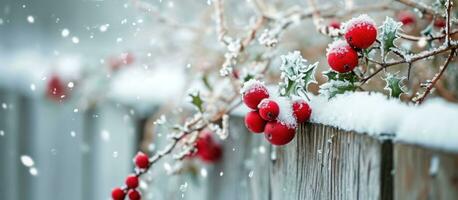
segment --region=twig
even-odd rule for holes
[[[454,57],[455,49],[452,49],[449,54],[447,59],[443,65],[440,68],[439,72],[435,74],[435,75],[429,83],[428,81],[428,85],[426,88],[425,92],[419,96],[416,97],[412,100],[415,102],[419,104],[421,104],[424,100],[429,93],[430,95],[430,93],[432,89],[443,74],[453,57]]]
[[[361,85],[365,83],[374,76],[384,69],[385,69],[392,66],[405,63],[412,63],[429,57],[435,55],[454,49],[458,48],[458,44],[454,44],[456,45],[444,46],[444,45],[438,48],[429,51],[425,51],[414,55],[409,58],[411,59],[402,59],[397,61],[385,62],[380,62],[370,59],[367,60],[369,61],[381,66],[381,67],[376,70],[376,71],[365,78],[364,77],[361,81]]]
[[[411,7],[414,8],[418,9],[422,14],[427,14],[433,16],[437,14],[433,9],[425,5],[424,3],[413,0],[394,0],[396,1]]]

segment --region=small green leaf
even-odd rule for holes
[[[208,79],[208,75],[206,74],[202,76],[202,81],[208,90],[212,91],[213,89]]]
[[[388,91],[389,91],[391,97],[395,97],[398,98],[400,97],[402,93],[406,93],[406,89],[403,83],[403,81],[407,78],[405,77],[400,77],[397,73],[391,74],[393,73],[388,73],[384,79],[386,83],[386,86],[383,88]]]
[[[201,97],[200,98],[200,93],[198,92],[194,94],[190,93],[189,95],[191,98],[191,103],[196,107],[198,111],[202,113],[203,111],[203,101]]]
[[[381,39],[381,46],[382,56],[385,57],[388,52],[391,51],[391,48],[396,48],[396,47],[394,43],[397,38],[398,38],[397,33],[400,29],[402,25],[402,23],[396,21],[389,17],[386,17],[385,21],[381,27],[382,31],[380,41]]]

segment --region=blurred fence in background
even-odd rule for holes
[[[243,120],[239,117],[232,117],[230,137],[224,143],[224,160],[214,165],[200,165],[195,175],[167,175],[164,169],[165,162],[161,161],[152,170],[152,180],[148,183],[150,187],[143,187],[147,199],[341,199],[458,199],[458,156],[457,152],[445,152],[429,148],[394,142],[389,138],[378,138],[316,124],[302,125],[292,143],[283,147],[273,148],[265,142],[263,136],[248,133],[243,126]],[[5,103],[0,110],[0,125],[2,132],[0,139],[0,174],[3,180],[0,189],[0,198],[21,200],[36,199],[56,200],[63,199],[108,199],[111,188],[123,182],[123,178],[133,169],[132,159],[139,147],[144,118],[132,116],[132,109],[127,106],[112,102],[97,106],[84,112],[75,110],[75,102],[70,101],[63,104],[53,103],[41,97],[31,97],[3,87],[0,91],[0,101]],[[33,160],[37,175],[20,162],[23,155],[29,155]]]

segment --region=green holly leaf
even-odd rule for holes
[[[328,81],[322,85],[320,87],[319,93],[329,98],[329,99],[332,98],[338,94],[342,94],[348,91],[354,91],[357,89],[357,85],[355,85],[355,82],[357,82],[359,78],[358,77],[353,71],[346,73],[339,73],[335,71],[331,70],[323,71],[323,75],[327,77]]]
[[[350,82],[353,83],[357,82],[359,78],[358,77],[355,72],[351,71],[346,73],[339,73],[333,70],[330,70],[322,72],[324,76],[326,76],[330,82],[330,80],[336,80],[345,81],[345,80]]]
[[[195,92],[197,93],[190,93],[189,95],[191,98],[191,103],[195,106],[198,111],[202,113],[203,111],[203,101],[201,97],[199,92]]]
[[[286,55],[281,56],[282,64],[280,68],[281,72],[281,76],[282,82],[279,83],[280,89],[280,95],[285,96],[296,95],[300,96],[302,95],[306,95],[306,92],[309,92],[308,85],[312,83],[317,83],[315,78],[315,74],[318,63],[308,65],[306,60],[302,57],[299,51],[295,51]]]
[[[398,38],[397,33],[401,28],[402,24],[401,22],[398,22],[387,16],[381,27],[382,31],[380,36],[381,46],[382,56],[385,57],[388,52],[393,48],[397,48],[394,42]]]
[[[407,77],[402,77],[397,74],[399,73],[393,73],[395,74],[389,73],[388,73],[385,78],[382,79],[385,80],[386,84],[387,85],[383,88],[388,91],[389,91],[391,97],[395,97],[398,98],[400,97],[402,93],[406,93],[406,89],[403,83],[406,78]]]
[[[321,85],[319,91],[320,94],[325,96],[329,99],[334,97],[338,94],[343,94],[346,92],[351,91],[355,91],[357,88],[358,87],[354,84],[346,80],[331,80]]]

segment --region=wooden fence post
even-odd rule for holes
[[[391,175],[392,157],[391,142],[387,140],[376,139],[367,135],[343,131],[336,128],[315,124],[302,124],[297,133],[295,140],[291,143],[283,147],[278,148],[277,157],[271,169],[271,187],[272,199],[276,200],[285,199],[392,199],[392,179]]]
[[[432,199],[439,200],[458,199],[458,153],[446,152],[408,144],[396,143],[394,147],[395,179],[395,199],[414,199],[421,200]]]

